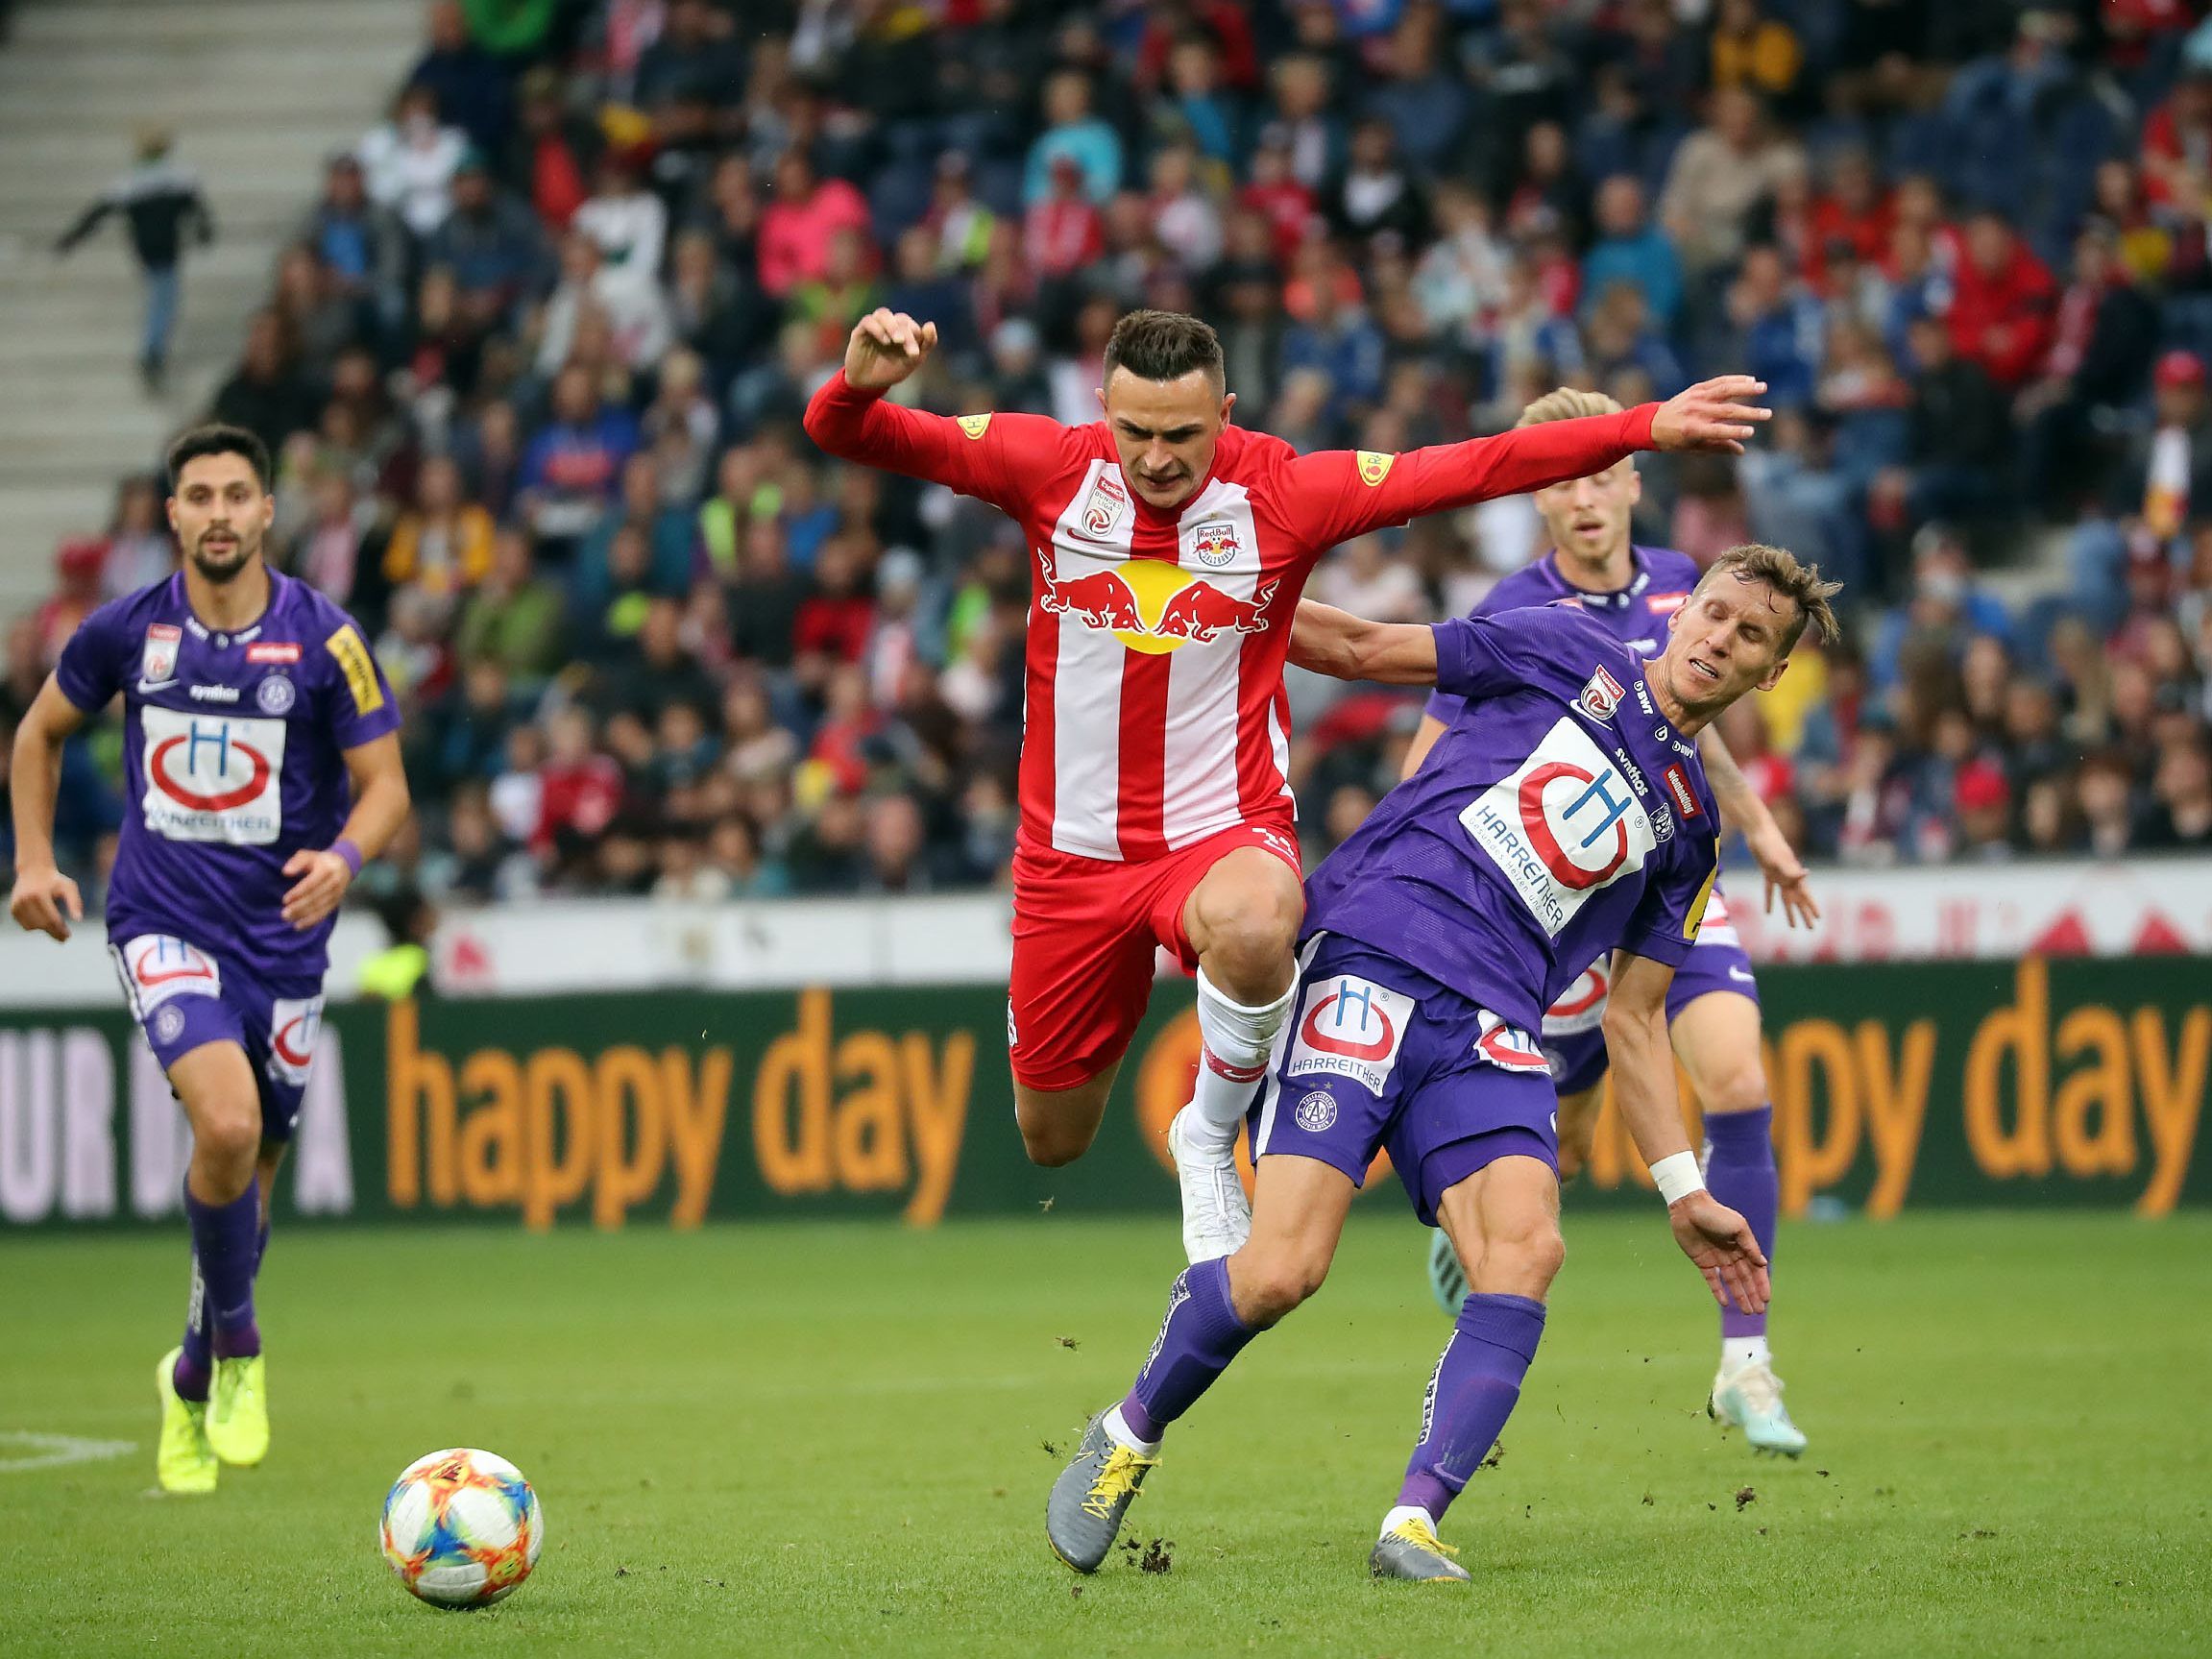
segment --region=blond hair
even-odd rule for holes
[[[1561,386],[1526,405],[1516,423],[1520,427],[1561,420],[1621,413],[1623,407],[1616,400],[1602,392]]]
[[[1816,626],[1824,644],[1839,639],[1839,628],[1829,600],[1843,588],[1841,583],[1823,579],[1816,566],[1802,563],[1787,549],[1762,544],[1747,544],[1732,548],[1717,557],[1698,581],[1699,590],[1724,573],[1742,580],[1762,583],[1792,600],[1797,609],[1796,620],[1783,631],[1780,655],[1787,657],[1810,623]]]

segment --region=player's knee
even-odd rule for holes
[[[1091,1143],[1092,1134],[1073,1130],[1068,1125],[1049,1123],[1033,1125],[1026,1122],[1020,1125],[1026,1156],[1032,1163],[1043,1167],[1058,1167],[1071,1163],[1082,1157]]]
[[[1482,1255],[1486,1286],[1501,1293],[1542,1298],[1564,1266],[1567,1245],[1555,1219],[1544,1217],[1484,1238]]]
[[[1716,1074],[1705,1080],[1700,1091],[1704,1110],[1709,1113],[1724,1113],[1751,1110],[1768,1103],[1767,1082],[1762,1066],[1755,1057],[1738,1063],[1719,1069]]]
[[[250,1180],[260,1146],[260,1125],[257,1108],[248,1103],[221,1102],[202,1106],[194,1115],[193,1130],[195,1149],[203,1159]]]
[[[1245,884],[1215,901],[1206,911],[1206,958],[1214,976],[1272,978],[1293,955],[1303,909],[1295,890],[1287,893],[1267,886]]]
[[[1292,1250],[1256,1253],[1248,1250],[1239,1254],[1247,1259],[1232,1276],[1238,1313],[1254,1329],[1275,1325],[1312,1296],[1325,1280],[1329,1262],[1325,1255]]]

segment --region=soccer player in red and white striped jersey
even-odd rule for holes
[[[843,368],[811,401],[805,429],[829,453],[939,483],[997,506],[1023,525],[1033,561],[1009,1004],[1009,1051],[1020,1127],[1032,1159],[1055,1166],[1078,1158],[1095,1136],[1115,1072],[1148,1001],[1157,945],[1196,972],[1204,1054],[1195,1097],[1168,1136],[1183,1187],[1185,1245],[1194,1260],[1228,1255],[1244,1241],[1251,1214],[1233,1165],[1234,1134],[1289,1006],[1301,901],[1282,673],[1293,614],[1310,568],[1329,546],[1379,527],[1599,471],[1640,449],[1738,450],[1766,411],[1744,402],[1765,388],[1746,377],[1710,380],[1660,404],[1398,454],[1337,451],[1300,456],[1282,440],[1234,427],[1218,338],[1203,321],[1178,313],[1135,311],[1118,324],[1104,358],[1103,421],[1078,427],[1014,412],[944,418],[898,406],[883,394],[917,370],[937,342],[935,325],[879,308],[853,329]]]

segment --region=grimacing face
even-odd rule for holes
[[[1126,480],[1141,500],[1156,510],[1172,511],[1190,500],[1211,469],[1221,434],[1230,421],[1235,395],[1223,392],[1203,370],[1195,370],[1169,381],[1148,380],[1117,365],[1099,396]]]
[[[1669,620],[1670,636],[1665,650],[1653,666],[1658,678],[1687,715],[1709,718],[1752,690],[1771,690],[1788,665],[1784,644],[1785,630],[1795,622],[1794,602],[1762,581],[1728,572],[1709,577]]]
[[[1534,493],[1534,501],[1554,547],[1563,557],[1596,577],[1625,558],[1629,545],[1633,511],[1641,497],[1641,481],[1634,460],[1625,458],[1601,473],[1550,485]],[[1625,578],[1626,570],[1611,570],[1612,574]]]
[[[231,582],[260,555],[264,537],[274,517],[275,498],[265,491],[246,456],[233,452],[196,457],[185,464],[167,504],[168,520],[187,559],[200,576],[219,584]]]

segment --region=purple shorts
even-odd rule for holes
[[[242,969],[238,964],[172,936],[142,935],[109,946],[132,1012],[164,1071],[189,1051],[210,1042],[229,1041],[241,1046],[257,1080],[264,1140],[288,1141],[294,1133],[314,1054],[324,1000],[320,986],[272,985]]]
[[[1281,1155],[1310,1158],[1332,1165],[1360,1186],[1377,1151],[1386,1150],[1422,1223],[1434,1226],[1437,1204],[1445,1192],[1500,1157],[1534,1157],[1557,1170],[1556,1094],[1536,1039],[1397,960],[1362,943],[1323,935],[1303,954],[1298,1000],[1255,1113],[1252,1135],[1255,1158]]]
[[[1718,941],[1696,944],[1670,983],[1666,1000],[1666,1015],[1670,1024],[1691,1001],[1712,992],[1730,992],[1759,1003],[1758,988],[1749,959],[1738,943]],[[1548,1013],[1543,1042],[1560,1096],[1569,1096],[1596,1086],[1607,1076],[1608,1059],[1600,1024],[1602,1001],[1595,1014],[1575,1019],[1580,1029],[1568,1032],[1554,1031],[1555,1018]]]

